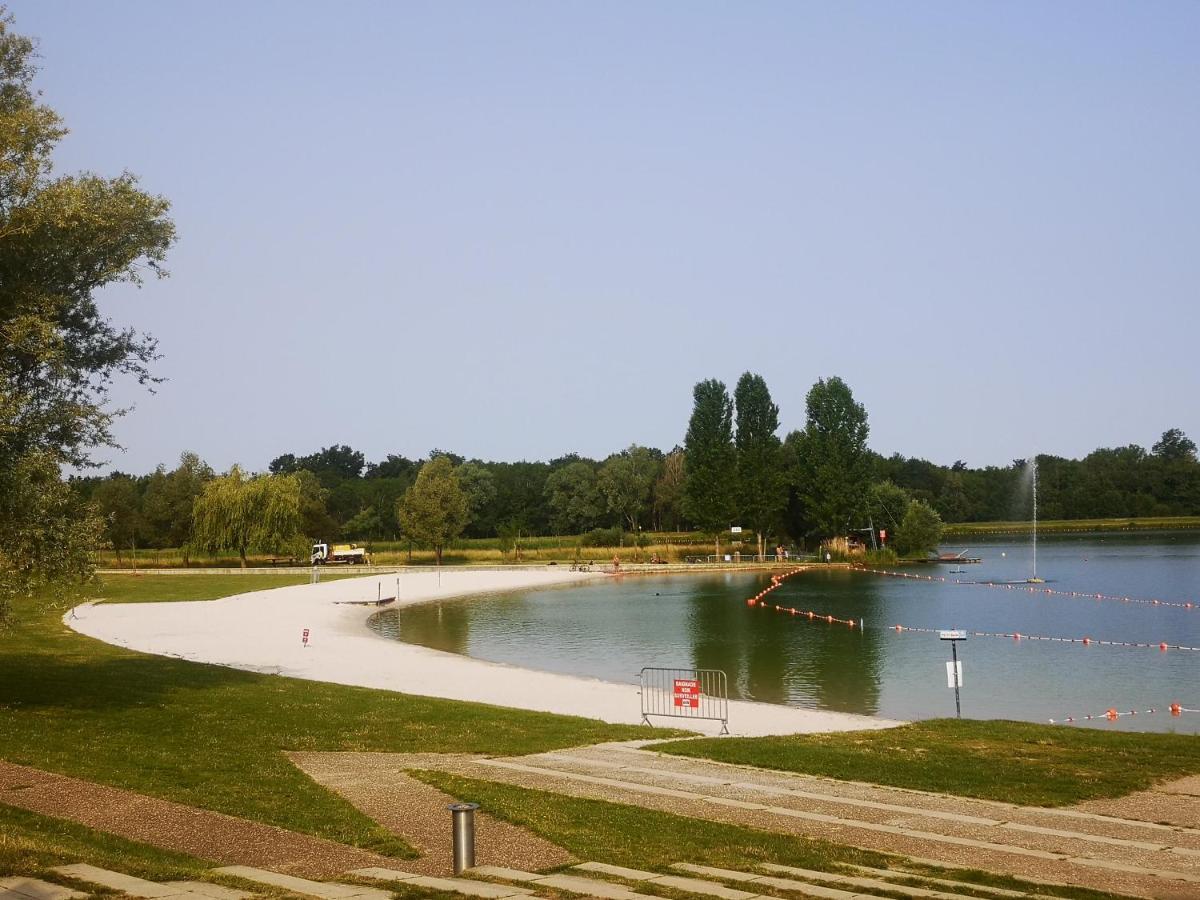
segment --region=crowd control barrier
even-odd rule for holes
[[[640,691],[642,724],[651,725],[650,717],[663,717],[720,721],[722,735],[728,735],[728,694],[726,673],[722,670],[643,667],[640,674]]]

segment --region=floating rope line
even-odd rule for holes
[[[860,571],[878,575],[922,581],[944,583],[1000,589],[1052,596],[1094,600],[1183,609],[1200,609],[1200,604],[1189,601],[1183,602],[1129,597],[1079,591],[1067,591],[1023,583],[1013,583],[986,581],[949,580],[944,576],[935,576],[875,569],[861,568]]]
[[[1184,713],[1196,713],[1200,710],[1183,707],[1179,702],[1173,702],[1164,708],[1159,707],[1143,710],[1136,710],[1120,711],[1114,707],[1110,708],[1103,713],[1078,716],[1068,716],[1058,719],[1052,718],[1048,720],[1050,724],[1069,724],[1081,721],[1093,721],[1100,720],[1115,721],[1122,717],[1152,714],[1167,712],[1173,717],[1179,717]]]
[[[771,575],[771,585],[746,600],[747,606],[773,610],[777,612],[803,617],[815,621],[823,621],[830,624],[843,624],[851,628],[862,627],[862,622],[848,619],[843,619],[809,610],[800,610],[794,607],[786,607],[764,602],[764,598],[772,592],[780,587],[786,579],[805,571],[805,568],[798,568],[780,575]]]
[[[970,636],[1011,639],[1018,642],[1023,640],[1052,642],[1056,643],[1090,645],[1114,647],[1125,647],[1157,649],[1162,652],[1170,650],[1200,652],[1200,647],[1194,646],[1170,644],[1163,642],[1154,643],[1148,642],[1119,641],[1096,639],[1087,636],[1081,637],[1062,637],[1024,634],[1017,632],[1012,633],[977,631],[967,631]],[[933,634],[939,633],[938,629],[899,625],[894,625],[891,629],[898,633],[907,632]]]

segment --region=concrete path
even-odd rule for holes
[[[452,840],[448,805],[456,799],[424,783],[396,771],[389,754],[340,752],[336,753],[291,752],[288,757],[319,784],[339,794],[365,814],[421,852],[422,859],[403,862],[404,870],[426,875],[452,875]],[[558,867],[576,861],[566,850],[523,829],[480,812],[476,817],[476,858],[480,863],[524,869],[540,869]]]
[[[71,821],[126,838],[222,863],[256,865],[323,878],[355,867],[392,864],[395,860],[358,848],[264,824],[139,794],[129,791],[0,761],[0,803]]]
[[[594,718],[613,723],[640,723],[639,686],[538,671],[479,660],[379,637],[364,624],[378,608],[359,604],[400,594],[391,608],[458,597],[555,586],[572,586],[611,576],[572,572],[565,566],[535,569],[426,571],[344,579],[316,585],[302,585],[248,593],[212,601],[82,605],[64,615],[64,624],[80,633],[138,651],[290,677],[369,687],[420,695]],[[743,701],[729,702],[729,728],[735,735],[760,735],[888,728],[901,723],[872,717]],[[716,734],[719,722],[687,721],[686,728]],[[680,661],[647,659],[646,665],[662,665]]]
[[[573,796],[636,805],[680,815],[817,838],[920,859],[951,867],[977,868],[1041,881],[1070,884],[1144,897],[1193,898],[1200,896],[1200,829],[1104,815],[1083,809],[1042,809],[747,768],[719,763],[665,756],[621,743],[515,758],[454,757],[434,766],[424,757],[418,766]],[[391,756],[396,769],[407,765],[403,755]]]

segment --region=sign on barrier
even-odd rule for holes
[[[721,734],[728,734],[728,696],[726,675],[722,670],[708,669],[681,669],[646,667],[640,673],[640,691],[642,723],[651,725],[650,716],[716,720],[721,722]]]

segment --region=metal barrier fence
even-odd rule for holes
[[[643,667],[640,674],[641,722],[651,726],[650,716],[721,721],[721,735],[728,735],[728,695],[726,674],[723,670]]]

